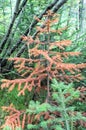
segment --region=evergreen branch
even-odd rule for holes
[[[46,9],[42,12],[38,18],[41,19],[45,13],[45,15],[48,10],[51,10],[53,8],[53,10],[52,11],[55,13],[64,3],[67,2],[67,0],[61,0],[60,2],[59,0],[55,0],[50,4],[46,7]],[[25,32],[23,35],[26,36],[31,33],[30,33],[33,28],[39,22],[37,20],[33,20],[33,22],[31,24],[28,29]],[[16,48],[18,48],[18,46],[20,45],[21,42],[22,42],[22,38],[19,39],[19,41],[12,48],[10,51],[8,51],[8,53],[6,54],[6,56],[10,56],[15,51]],[[22,48],[19,51],[16,56],[20,57],[23,52],[25,50],[26,47],[26,45],[23,45]],[[13,66],[13,62],[9,66],[8,68],[12,67]],[[32,37],[35,38],[35,36],[37,35],[38,32],[35,33],[35,35]],[[4,59],[1,64],[4,62]],[[43,28],[44,26],[42,26]],[[55,7],[54,6],[55,6]],[[54,8],[53,7],[54,7]]]

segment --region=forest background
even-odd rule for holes
[[[8,92],[8,88],[13,84],[11,83],[7,83],[13,80],[22,78],[23,79],[27,78],[28,72],[23,78],[21,74],[14,65],[15,64],[13,60],[18,64],[20,63],[21,68],[21,62],[30,58],[29,51],[30,49],[35,48],[34,44],[30,46],[26,43],[32,40],[28,38],[31,36],[30,38],[37,39],[36,34],[37,36],[37,31],[40,31],[41,35],[39,40],[42,42],[46,42],[48,46],[50,44],[48,42],[70,40],[73,43],[69,46],[65,44],[57,47],[56,49],[55,45],[52,51],[56,52],[63,53],[62,47],[64,46],[66,47],[64,52],[75,52],[71,54],[69,58],[65,53],[66,60],[62,61],[60,58],[60,62],[79,64],[86,63],[86,4],[86,0],[46,0],[0,0],[0,86],[1,84],[0,91],[0,124],[1,128],[9,130],[18,129],[18,128],[27,130],[30,129],[37,129],[42,130],[49,129],[54,130],[52,129],[61,130],[85,130],[86,128],[86,83],[86,64],[81,69],[80,67],[80,72],[83,78],[82,79],[79,74],[77,79],[77,73],[75,71],[74,76],[71,80],[67,82],[68,79],[64,78],[62,72],[57,71],[61,74],[62,78],[53,77],[51,81],[47,82],[47,87],[52,86],[50,89],[52,96],[53,92],[57,91],[59,92],[60,90],[58,86],[62,87],[61,91],[63,92],[65,91],[69,98],[68,101],[69,104],[69,99],[73,98],[74,95],[69,94],[70,92],[66,87],[75,89],[70,89],[73,94],[75,90],[76,91],[75,95],[76,99],[74,98],[71,105],[65,104],[66,100],[64,92],[62,96],[58,98],[65,97],[62,100],[67,107],[62,110],[61,111],[54,108],[51,110],[52,104],[54,101],[54,105],[58,106],[59,109],[62,105],[60,100],[54,96],[54,100],[47,96],[46,87],[45,90],[40,94],[33,94],[37,92],[31,90],[27,91],[23,97],[20,93],[18,97],[17,85],[19,85],[18,83],[13,86],[12,91]],[[52,30],[57,30],[57,34],[53,34],[53,32],[46,32],[36,27],[43,27],[44,22],[42,22],[46,20],[46,14],[48,18],[50,9],[55,14],[51,15],[52,18],[56,14],[55,18],[59,18],[55,22],[51,20],[53,25]],[[16,109],[18,109],[18,112],[24,110],[24,116],[19,116],[20,125],[17,120],[15,116],[15,121],[11,122],[7,121],[8,117],[6,119],[3,117],[6,117],[8,112],[11,114],[15,114]],[[36,111],[35,109],[35,116],[26,123],[22,120],[26,121],[25,114],[30,113],[33,107],[38,107],[42,110]],[[72,126],[70,122],[72,119],[70,119],[70,111],[76,112],[74,111],[82,112],[77,114],[77,119],[73,117]],[[54,122],[50,123],[49,121],[53,114],[54,118],[55,116],[55,120],[61,117],[61,121],[58,123]],[[33,68],[38,68],[34,58]],[[66,117],[64,120],[64,109],[66,110],[68,107],[68,112],[66,111]],[[45,50],[49,52],[49,48],[45,45]],[[15,111],[11,111],[11,106],[13,109],[15,105]],[[74,54],[79,51],[82,54]],[[24,88],[25,84],[19,84]],[[51,39],[48,41],[48,38],[50,34]],[[42,54],[44,48],[40,47],[42,51],[41,52]],[[42,58],[46,57],[45,52]],[[45,63],[49,66],[49,61]],[[2,108],[6,110],[6,112],[2,111]],[[14,117],[10,118],[10,115],[8,119],[14,119]],[[24,64],[28,64],[26,63],[30,61],[25,61]],[[46,80],[45,82],[43,78],[44,85],[46,84]],[[76,79],[78,80],[74,82],[74,77]],[[30,109],[30,103],[33,106]],[[44,120],[45,116],[47,116],[46,119],[47,121]],[[37,118],[37,121],[34,121],[34,118]],[[53,88],[57,85],[57,89]],[[77,99],[77,91],[79,91],[78,95]],[[48,97],[50,101],[46,101]],[[40,125],[36,124],[40,121]],[[72,110],[73,109],[69,107],[76,107]],[[38,54],[36,58],[40,57]],[[6,83],[4,87],[2,85]],[[57,110],[59,113],[55,113]],[[62,117],[58,114],[62,114]],[[6,124],[3,127],[2,124]],[[48,90],[50,88],[47,88],[47,92]],[[42,108],[40,107],[42,103]],[[50,104],[51,106],[46,106]],[[18,58],[20,57],[20,59],[15,59]],[[26,69],[24,72],[28,70]],[[49,76],[48,71],[47,74]],[[66,73],[69,74],[69,72]],[[70,69],[71,71],[71,66]],[[59,106],[58,104],[59,101]],[[12,125],[13,122],[13,127]]]

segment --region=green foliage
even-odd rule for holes
[[[7,126],[2,130],[11,130],[13,129],[9,126]],[[15,130],[22,130],[22,128],[18,127],[17,126]]]
[[[47,103],[40,104],[40,102],[36,101],[37,102],[31,101],[30,101],[29,105],[29,109],[27,109],[27,112],[30,114],[36,114],[41,112],[45,112],[51,108],[51,106]]]
[[[28,124],[27,127],[28,130],[34,129],[34,130],[38,128],[37,126],[32,124]]]
[[[45,130],[54,130],[52,129],[59,130],[75,130],[75,128],[74,123],[78,120],[82,120],[86,121],[86,118],[82,116],[83,115],[79,112],[75,112],[76,110],[81,112],[86,110],[86,104],[84,101],[83,103],[76,100],[80,98],[80,92],[77,90],[75,90],[76,86],[82,86],[82,85],[86,86],[86,80],[85,75],[86,77],[86,71],[82,69],[82,72],[84,76],[84,80],[83,80],[79,82],[78,83],[74,82],[74,86],[73,88],[73,83],[69,84],[65,84],[62,82],[57,82],[55,78],[54,80],[53,78],[50,90],[51,92],[51,96],[49,102],[42,102],[44,101],[46,96],[46,92],[44,91],[43,95],[40,94],[36,101],[32,101],[33,93],[26,93],[25,97],[22,96],[18,97],[17,95],[18,93],[16,89],[9,93],[5,93],[8,91],[6,90],[0,90],[0,96],[1,100],[0,103],[0,107],[4,105],[8,105],[11,103],[13,103],[17,109],[26,109],[26,113],[30,115],[30,116],[34,115],[34,120],[33,118],[32,124],[26,124],[28,130],[32,129],[37,130],[41,128]],[[69,39],[73,40],[73,44],[72,47],[68,47],[65,51],[81,51],[84,56],[80,56],[79,58],[75,57],[65,60],[66,64],[68,62],[77,63],[82,62],[80,63],[86,62],[86,57],[85,59],[86,53],[86,42],[83,40],[85,36],[85,34],[82,36],[78,36],[80,30],[75,29],[78,24],[77,20],[76,15],[75,13],[71,13],[74,8],[78,5],[79,0],[76,0],[73,2],[71,7],[71,0],[69,0],[67,4],[60,10],[59,9],[59,14],[61,14],[59,22],[59,24],[54,25],[53,29],[59,29],[57,28],[68,26],[68,29],[64,30],[62,34],[58,34],[54,37],[51,33],[51,38],[53,42],[54,38],[58,40],[65,39],[69,38]],[[25,31],[31,23],[32,20],[35,15],[39,15],[45,8],[46,5],[52,1],[52,0],[47,1],[45,0],[37,0],[39,1],[32,0],[28,0],[26,7],[24,9],[21,14],[15,22],[12,34],[14,33],[13,38],[11,34],[11,40],[12,38],[11,44],[12,42],[11,47],[14,45],[19,38]],[[14,6],[14,4],[10,5],[9,1],[5,0],[4,2],[0,1],[0,24],[0,35],[1,33],[0,38],[1,40],[7,29],[9,24],[8,24],[11,19],[11,10]],[[3,118],[4,114],[0,109],[0,126],[2,122],[1,118]],[[86,129],[81,126],[80,126],[76,129],[80,130],[84,130]],[[45,117],[47,111],[50,117],[45,120]],[[7,126],[2,130],[11,130],[11,128]],[[28,57],[27,50],[25,50],[24,57]],[[55,115],[54,112],[60,113],[60,116]],[[36,28],[33,28],[32,35],[36,30]],[[16,55],[17,51],[15,51],[12,55],[12,56]],[[17,127],[16,130],[21,130],[21,128]],[[0,56],[3,57],[4,50]],[[36,116],[39,116],[39,120],[36,119]],[[35,69],[37,65],[34,62],[34,64]],[[27,101],[29,105],[27,110]],[[56,49],[55,45],[52,49]],[[59,53],[62,50],[58,49]],[[44,113],[44,116],[39,114]],[[13,1],[11,2],[15,3],[15,0]],[[12,76],[13,76],[12,72],[10,72]],[[21,43],[20,48],[22,45]],[[40,23],[37,24],[40,25]],[[44,93],[44,98],[43,96]]]
[[[2,130],[12,130],[11,127],[7,126]]]
[[[62,82],[58,83],[55,78],[54,80],[53,78],[51,86],[54,92],[55,90],[55,93],[53,93],[53,99],[57,100],[56,99],[59,101],[62,101],[60,99],[63,98],[65,103],[67,102],[67,103],[71,100],[73,100],[79,98],[79,91],[77,90],[76,92],[75,90],[72,83],[68,85],[65,85],[64,82]],[[67,93],[71,94],[69,95],[71,96],[66,97],[66,100],[65,97],[61,97]],[[56,92],[57,90],[57,94]],[[55,97],[55,95],[56,95],[56,96]],[[59,98],[59,97],[60,97],[61,98]]]
[[[52,94],[51,92],[52,96],[51,101],[46,103],[46,102],[41,104],[40,102],[36,101],[37,102],[31,101],[30,102],[28,108],[26,111],[30,116],[34,115],[33,121],[32,124],[28,124],[27,126],[28,130],[33,129],[38,129],[43,128],[45,130],[45,129],[49,130],[47,129],[53,130],[51,129],[62,130],[74,130],[74,122],[76,122],[78,120],[82,120],[86,121],[86,118],[82,116],[83,115],[79,112],[75,112],[76,107],[73,103],[75,100],[79,98],[80,94],[81,93],[77,90],[75,90],[72,83],[71,84],[67,84],[67,85],[62,82],[57,82],[57,80],[55,79],[52,80],[51,88]],[[44,112],[46,116],[46,112],[49,112],[49,116],[53,117],[54,118],[49,118],[46,120],[45,121],[44,115],[40,114]],[[37,124],[35,123],[37,115],[41,115],[39,116],[39,120]],[[57,116],[52,113],[56,112],[60,113],[60,116]],[[53,103],[54,101],[55,103],[55,104]],[[65,125],[60,125],[63,124]]]
[[[22,128],[20,127],[16,127],[16,129],[14,130],[22,130]]]
[[[5,93],[7,92],[6,88],[3,92],[3,90],[0,90],[0,98],[2,98],[2,100],[1,99],[0,106],[0,107],[3,106],[5,105],[3,104],[8,105],[12,103],[15,104],[16,108],[20,109],[24,109],[26,107],[24,105],[25,101],[25,97],[22,96],[18,97],[18,90],[17,92],[16,88],[10,93]],[[3,97],[4,97],[3,99],[2,96]],[[7,99],[7,100],[6,101],[6,99]],[[20,104],[20,105],[19,106],[19,104]]]

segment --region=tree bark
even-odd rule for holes
[[[41,14],[38,18],[41,19],[46,12],[51,9],[52,9],[53,13],[56,13],[61,6],[68,1],[66,0],[54,0],[54,2],[47,6],[47,7]],[[29,27],[25,32],[23,35],[27,36],[29,34],[30,36],[30,32],[32,31],[32,28],[39,22],[36,20],[34,20]],[[22,42],[22,38],[20,38],[18,42],[17,41],[16,45],[14,45],[12,49],[8,52],[7,56],[10,56],[20,44]],[[19,56],[23,53],[20,53],[20,51],[23,52],[23,50],[24,50],[26,45],[24,45],[20,50],[18,54],[16,55]],[[35,34],[33,38],[37,35]],[[22,49],[22,50],[21,51],[21,49]]]
[[[53,2],[46,7],[46,9],[39,15],[39,17],[37,18],[42,19],[43,16],[48,10],[50,10],[51,8],[53,8],[54,5],[60,0],[54,0]],[[33,22],[31,24],[28,29],[25,31],[25,33],[22,35],[27,36],[29,34],[30,35],[30,33],[35,25],[38,23],[38,21],[34,19]],[[19,45],[20,45],[20,43],[22,42],[22,38],[19,39],[19,41],[12,48],[10,51],[7,52],[6,56],[10,56],[15,51],[16,48],[18,48]],[[21,52],[23,52],[24,49],[23,48]],[[20,50],[19,52],[21,56]],[[25,46],[25,45],[24,45]],[[25,47],[24,47],[25,48]],[[19,55],[19,54],[18,55]]]
[[[80,11],[81,9],[80,16],[80,23],[79,28],[80,26],[80,31],[81,33],[85,33],[86,31],[86,25],[85,27],[86,23],[86,0],[81,0],[81,7]]]
[[[50,4],[48,5],[44,11],[40,14],[38,18],[41,19],[42,19],[43,15],[47,13],[46,12],[49,10],[52,10],[54,14],[55,13],[56,13],[61,6],[68,1],[66,0],[55,0]],[[9,56],[17,49],[15,48],[19,48],[18,47],[22,41],[22,38],[20,38],[18,42],[13,46],[11,50],[7,52],[6,56],[10,57]],[[31,32],[33,28],[38,22],[37,20],[33,20],[33,21],[29,27],[25,32],[23,35],[27,36],[29,34],[30,36],[30,32]],[[16,55],[18,57],[20,57],[24,50],[25,50],[26,46],[25,44],[24,44]],[[8,68],[12,67],[13,66],[13,62],[12,62]],[[4,60],[2,60],[1,64],[3,64]]]
[[[16,19],[22,10],[22,9],[25,5],[27,1],[28,0],[24,0],[21,5],[21,7],[20,4],[21,0],[16,0],[16,3],[13,17],[9,26],[8,30],[5,35],[0,45],[0,54],[3,50],[4,46],[6,43],[12,31],[13,26]],[[18,7],[20,6],[20,8]]]

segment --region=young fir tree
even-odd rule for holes
[[[48,11],[45,16],[44,14],[43,22],[41,20],[36,17],[36,21],[37,19],[41,24],[42,22],[41,27],[38,26],[36,27],[37,31],[34,35],[35,36],[31,36],[25,37],[27,36],[22,36],[23,40],[24,40],[28,47],[28,57],[30,58],[21,58],[17,57],[13,58],[9,58],[9,60],[13,60],[14,62],[14,66],[18,72],[19,73],[21,74],[22,78],[20,79],[11,80],[3,79],[2,81],[1,88],[8,88],[9,92],[13,90],[16,85],[17,85],[19,93],[18,96],[23,95],[25,96],[27,90],[28,91],[33,94],[32,99],[34,99],[34,95],[40,95],[44,90],[45,94],[45,103],[40,104],[39,102],[35,104],[34,102],[30,102],[28,111],[24,110],[24,111],[17,110],[11,105],[8,107],[3,107],[3,110],[9,112],[9,117],[8,115],[5,119],[5,124],[1,127],[3,128],[7,126],[8,127],[12,128],[12,130],[17,129],[17,127],[21,127],[21,129],[25,129],[25,121],[27,125],[28,123],[28,129],[46,129],[44,128],[51,129],[55,129],[52,122],[54,121],[54,124],[59,128],[59,130],[65,129],[69,130],[70,126],[68,125],[70,124],[69,117],[71,114],[64,110],[63,109],[60,111],[55,108],[56,105],[57,107],[59,102],[60,106],[60,110],[62,105],[66,110],[65,101],[65,94],[68,94],[67,97],[72,100],[70,92],[65,90],[66,93],[63,93],[64,100],[60,100],[63,102],[58,101],[58,98],[57,99],[57,103],[53,98],[52,100],[51,95],[53,95],[54,90],[50,87],[51,82],[54,78],[61,82],[62,81],[68,84],[69,82],[78,81],[82,79],[81,74],[81,69],[85,68],[86,64],[84,63],[79,64],[69,63],[66,62],[66,59],[71,56],[79,56],[81,52],[65,52],[65,47],[72,45],[70,40],[55,41],[53,37],[58,34],[61,35],[64,29],[65,28],[56,30],[52,28],[57,21],[58,23],[58,16],[50,11]],[[56,121],[58,120],[58,116],[61,116],[62,115],[61,121],[60,119],[58,125],[55,122]],[[39,124],[40,120],[47,121],[45,122],[41,122],[40,126]],[[64,87],[62,90],[58,89],[57,91],[63,91]],[[52,104],[52,103],[54,102],[54,108]],[[57,98],[58,97],[58,93],[57,92]],[[68,100],[67,104],[70,101]],[[45,125],[45,128],[42,127]],[[64,119],[65,121],[65,125],[64,123]],[[73,130],[72,127],[71,130]],[[66,123],[66,128],[65,126]],[[65,111],[65,115],[64,112]]]

